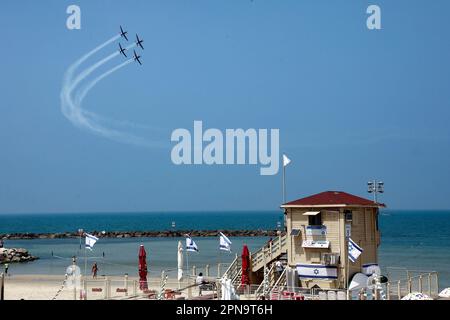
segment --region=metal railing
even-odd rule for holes
[[[425,294],[432,298],[436,298],[439,294],[439,284],[438,273],[433,271],[429,272],[416,271],[412,270],[408,270],[407,277],[402,279],[396,280],[391,280],[386,283],[382,285],[386,293],[387,300],[399,300],[410,293],[417,292]]]
[[[116,279],[111,279],[107,278],[97,280],[87,279],[82,282],[83,293],[80,293],[80,299],[85,300],[121,300],[130,299],[137,300],[141,299],[150,300],[167,300],[192,299],[200,296],[200,286],[202,289],[202,294],[213,295],[214,299],[217,295],[216,283],[213,279],[208,285],[201,286],[195,283],[194,277],[187,277],[181,282],[171,279],[148,279],[146,289],[140,289],[140,285],[139,280],[133,279],[132,280],[126,279],[122,280]]]
[[[260,285],[249,285],[242,288],[237,287],[236,290],[240,300],[347,300],[346,290],[331,289],[323,290],[324,289],[294,287],[287,289],[285,284],[281,284],[275,288],[275,285],[267,295],[262,295],[260,291]]]
[[[271,292],[270,291],[277,281],[278,279],[275,278],[275,271],[274,273],[275,268],[275,264],[273,262],[270,267],[268,271],[268,275],[269,279],[268,280],[267,286],[265,289],[265,284],[264,279],[261,283],[257,288],[255,292],[255,293],[257,296],[257,298],[262,295],[267,295],[267,291]],[[282,272],[285,273],[285,270]]]
[[[241,270],[241,261],[237,255],[236,256],[235,258],[225,271],[221,277],[219,274],[218,278],[225,277],[226,277],[233,280]]]
[[[286,278],[287,272],[287,268],[284,268],[283,272],[282,273],[275,283],[271,289],[270,294],[271,296],[278,293],[283,291],[286,287],[287,283],[287,276]]]

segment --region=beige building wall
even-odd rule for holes
[[[347,253],[347,243],[345,237],[345,223],[351,224],[351,237],[364,251],[355,263],[349,262],[350,268],[350,278],[354,273],[361,272],[362,265],[368,263],[378,263],[377,250],[379,235],[376,229],[376,221],[378,212],[377,208],[286,208],[286,216],[288,240],[288,262],[291,267],[295,267],[298,263],[307,264],[321,263],[321,253],[336,253],[340,254],[340,263],[338,266],[338,280],[320,280],[302,281],[301,287],[311,287],[316,284],[323,288],[345,288],[346,267]],[[322,219],[322,224],[327,227],[327,235],[323,236],[306,236],[305,231],[305,227],[309,225],[308,217],[302,214],[308,211],[321,211]],[[327,240],[331,243],[329,249],[309,248],[302,248],[302,242],[307,239],[320,240]],[[345,217],[344,210],[352,210],[352,222],[346,222]],[[298,229],[302,231],[299,236],[291,236],[291,229]]]

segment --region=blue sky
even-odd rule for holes
[[[392,209],[418,208],[449,209],[450,117],[450,49],[448,19],[449,1],[234,1],[3,1],[0,19],[2,33],[0,127],[0,212],[63,212],[209,210],[276,210],[281,202],[281,176],[259,176],[259,166],[174,166],[170,159],[170,133],[177,128],[192,128],[194,120],[202,120],[206,128],[279,128],[281,149],[293,160],[287,171],[287,198],[294,199],[327,190],[341,190],[367,197],[366,180],[376,178],[385,180],[386,192],[381,198]],[[163,147],[151,148],[119,143],[77,128],[63,116],[59,102],[64,72],[79,57],[116,34],[120,23],[133,35],[137,32],[144,38],[143,67],[131,63],[98,84],[84,101],[84,108],[110,118],[157,128]],[[366,27],[366,7],[377,3],[382,9],[382,31],[369,31]],[[68,30],[66,9],[71,3],[81,6],[82,30]],[[94,63],[116,50],[115,43],[95,55],[85,64]],[[122,58],[118,57],[107,66],[115,66]],[[156,137],[148,131],[148,139]]]

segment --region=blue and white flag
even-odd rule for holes
[[[304,278],[311,279],[311,278],[318,279],[337,279],[337,267],[335,266],[329,266],[317,264],[299,264],[295,267],[297,267],[297,271],[300,278]]]
[[[95,244],[99,239],[96,237],[92,235],[86,233],[85,244],[86,249],[92,250],[92,249]]]
[[[349,238],[348,243],[348,257],[350,261],[355,262],[363,251],[363,249],[356,244],[351,238]]]
[[[186,239],[186,251],[197,252],[199,251],[197,246],[193,239],[189,236]]]
[[[232,242],[221,232],[219,233],[220,237],[220,242],[219,249],[222,250],[226,251],[231,252],[231,246]]]

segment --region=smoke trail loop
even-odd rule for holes
[[[83,110],[81,106],[84,99],[91,89],[99,82],[132,62],[133,57],[108,70],[88,83],[81,92],[77,89],[80,83],[100,67],[120,54],[118,50],[80,72],[74,79],[74,73],[79,67],[84,62],[93,55],[108,45],[119,39],[121,35],[113,37],[89,52],[73,63],[67,70],[63,79],[63,84],[60,97],[61,99],[61,108],[64,116],[72,122],[77,127],[87,129],[97,134],[113,140],[130,144],[150,147],[151,146],[162,146],[158,143],[146,141],[144,138],[121,131],[111,129],[100,124],[101,121],[107,124],[115,123],[123,126],[139,128],[148,127],[137,125],[133,123],[117,121],[103,118],[94,113]],[[136,46],[136,42],[126,47],[126,51]]]

